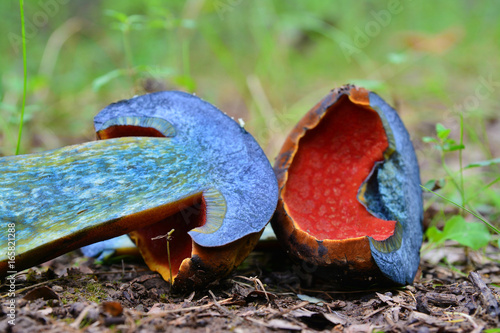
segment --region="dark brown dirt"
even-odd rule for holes
[[[487,302],[483,291],[473,285],[466,275],[471,270],[476,271],[492,292],[494,301],[498,302],[500,291],[500,273],[498,249],[492,248],[485,252],[466,254],[464,249],[451,245],[424,254],[417,280],[411,287],[363,291],[341,292],[299,271],[297,266],[283,259],[285,255],[275,248],[255,252],[228,278],[203,290],[184,295],[172,294],[168,284],[157,274],[149,271],[143,263],[126,261],[109,265],[102,265],[78,256],[77,252],[60,257],[44,265],[18,275],[16,279],[17,288],[15,326],[9,325],[8,287],[5,283],[1,286],[2,308],[0,312],[0,332],[169,332],[173,331],[194,332],[235,332],[292,331],[310,332],[325,331],[342,332],[478,332],[500,326],[498,308]],[[448,258],[436,263],[430,263],[441,258]]]

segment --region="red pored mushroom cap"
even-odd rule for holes
[[[422,239],[422,204],[418,166],[413,148],[407,132],[395,111],[376,95],[362,88],[349,85],[334,90],[304,116],[287,138],[275,162],[275,169],[280,190],[280,197],[276,214],[272,224],[278,238],[292,257],[313,265],[318,274],[340,284],[380,281],[392,281],[400,284],[411,283],[418,267],[420,246]]]

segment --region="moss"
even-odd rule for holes
[[[101,284],[92,280],[91,280],[85,285],[85,289],[83,294],[88,300],[96,303],[100,303],[102,299],[106,297],[106,293],[105,290]]]

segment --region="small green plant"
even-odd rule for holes
[[[465,147],[463,143],[463,118],[460,118],[461,120],[460,139],[459,143],[449,137],[451,130],[447,128],[443,125],[439,123],[436,124],[436,138],[430,137],[424,137],[422,140],[427,143],[433,143],[435,148],[440,152],[441,162],[441,166],[445,171],[449,179],[461,195],[463,205],[465,201],[465,196],[463,183],[462,160],[462,152]],[[459,151],[460,173],[460,184],[456,179],[452,172],[449,168],[446,163],[445,157],[449,152]],[[430,182],[435,182],[435,180],[430,180],[426,185]]]
[[[474,250],[477,250],[485,246],[489,243],[491,236],[489,231],[485,224],[474,222],[468,222],[460,215],[454,215],[446,221],[446,223],[442,231],[434,226],[430,227],[427,231],[426,234],[430,242],[437,245],[441,244],[446,240],[453,240]]]
[[[455,215],[448,219],[442,232],[436,226],[432,226],[426,230],[426,235],[431,243],[440,244],[447,240],[454,240],[465,246],[469,247],[476,250],[487,245],[491,238],[490,232],[486,226],[500,235],[500,230],[483,217],[465,207],[458,204],[428,188],[420,186],[425,190],[434,194],[444,200],[460,208],[479,219],[483,224],[476,222],[468,222],[460,215]]]
[[[134,88],[138,73],[138,69],[134,66],[134,62],[130,39],[130,32],[136,30],[140,30],[144,28],[145,22],[145,18],[140,15],[129,15],[113,10],[107,10],[106,14],[115,20],[112,24],[113,28],[120,31],[122,35],[122,40],[126,63],[126,68],[121,68],[115,69],[101,76],[94,80],[93,85],[94,90],[98,90],[102,86],[114,79],[124,76],[128,77],[131,83]]]
[[[464,179],[463,170],[475,167],[484,166],[488,166],[500,162],[500,159],[492,160],[470,164],[464,168],[462,165],[462,153],[465,148],[463,132],[463,117],[460,117],[460,140],[458,143],[450,137],[451,130],[440,124],[436,124],[436,138],[432,137],[424,137],[423,141],[427,143],[433,143],[435,148],[440,152],[441,164],[447,175],[446,179],[451,183],[460,194],[461,200],[460,204],[453,201],[437,193],[430,188],[437,184],[446,183],[443,181],[429,180],[422,188],[427,191],[430,192],[449,203],[453,204],[461,209],[462,215],[454,215],[448,218],[442,231],[435,226],[431,226],[426,232],[426,236],[430,242],[436,245],[442,244],[446,240],[453,240],[466,247],[476,250],[486,246],[491,241],[491,236],[489,228],[500,235],[500,230],[473,209],[469,209],[465,206],[468,203],[464,188]],[[459,177],[458,179],[448,166],[445,159],[446,155],[454,151],[459,151]],[[469,213],[484,223],[474,222],[467,222],[464,218],[464,213]],[[486,185],[488,188],[492,183]]]
[[[123,51],[125,55],[125,68],[116,68],[96,78],[92,84],[94,91],[98,91],[99,89],[113,80],[123,77],[128,77],[131,85],[137,92],[136,84],[139,78],[143,77],[160,76],[171,78],[174,83],[179,86],[190,92],[194,92],[196,88],[196,84],[190,73],[190,50],[189,46],[190,36],[186,31],[192,30],[196,27],[196,23],[192,20],[186,19],[176,19],[169,17],[153,18],[141,15],[130,15],[114,10],[107,10],[105,13],[114,20],[111,25],[115,30],[120,31],[122,36]],[[144,31],[148,29],[165,29],[168,35],[180,35],[181,39],[178,44],[180,44],[179,57],[183,63],[179,66],[172,65],[168,67],[141,65],[136,65],[134,58],[133,49],[131,41],[131,32],[136,31]],[[181,68],[180,72],[174,68]]]
[[[29,282],[36,282],[37,280],[37,274],[36,270],[32,269],[29,269],[26,276],[26,281]]]

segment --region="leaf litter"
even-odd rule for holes
[[[7,287],[4,283],[1,287],[2,307],[0,313],[0,332],[135,332],[171,332],[180,330],[187,332],[369,332],[478,332],[499,327],[500,257],[497,249],[492,247],[481,253],[473,251],[467,255],[465,249],[448,245],[428,252],[423,257],[417,279],[411,286],[361,291],[339,291],[317,279],[298,270],[296,265],[283,259],[285,255],[276,247],[254,252],[229,278],[215,283],[202,290],[186,294],[172,294],[168,283],[157,274],[150,272],[142,262],[124,261],[117,264],[103,265],[81,257],[77,252],[63,256],[16,276],[17,300],[16,326],[9,325],[5,304]],[[437,263],[425,259],[432,256],[432,251],[438,251],[442,259]]]

